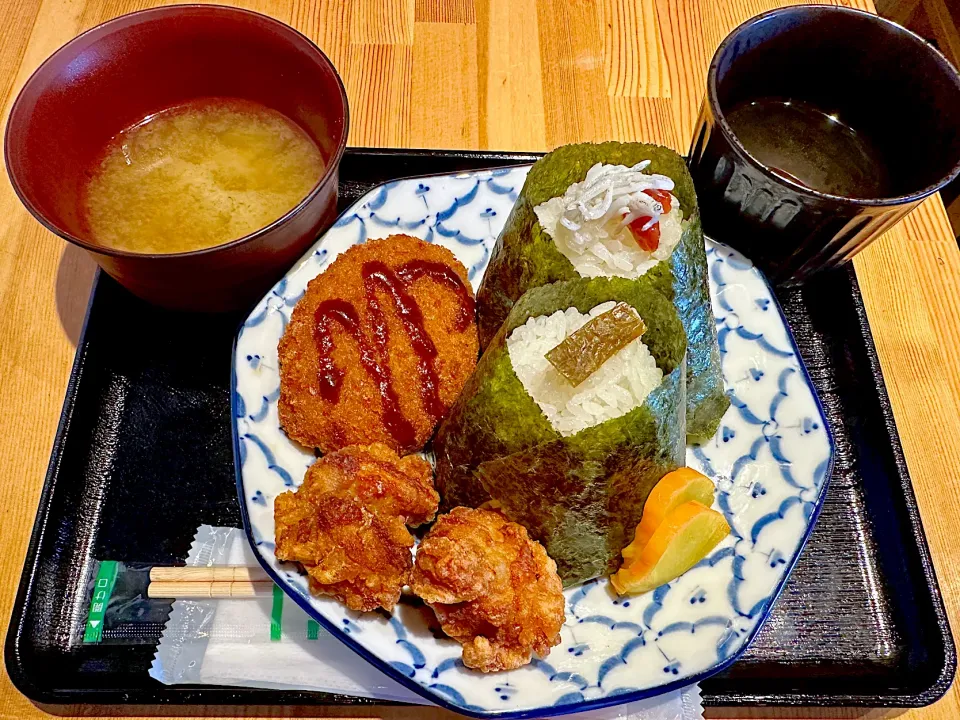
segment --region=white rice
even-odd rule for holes
[[[584,182],[572,184],[562,196],[553,198],[533,208],[540,224],[553,239],[560,252],[568,258],[582,277],[621,277],[635,279],[671,255],[682,234],[681,215],[677,199],[671,194],[671,211],[662,214],[663,206],[643,191],[651,189],[673,191],[675,182],[667,176],[642,172],[649,164],[648,160],[632,166],[596,164],[588,172]],[[640,249],[627,225],[638,217],[652,217],[647,226],[660,222],[660,239],[658,248],[653,253]]]
[[[582,314],[574,308],[558,311],[549,316],[534,317],[512,331],[507,340],[507,348],[513,369],[527,392],[540,408],[554,429],[564,436],[571,436],[585,429],[625,414],[642,404],[650,392],[660,384],[663,375],[640,336],[623,348],[576,388],[550,364],[544,355],[591,319],[613,308],[616,303],[610,301],[594,307],[589,314]]]

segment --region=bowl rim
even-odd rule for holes
[[[19,200],[40,224],[56,235],[95,254],[123,258],[177,259],[199,257],[232,249],[262,237],[301,213],[306,207],[331,181],[335,181],[347,144],[350,126],[350,113],[348,99],[341,75],[334,64],[318,45],[297,29],[273,17],[247,9],[218,4],[185,3],[155,7],[124,14],[101,23],[79,34],[58,48],[39,65],[21,87],[9,112],[3,140],[4,162],[8,178]],[[140,253],[97,244],[56,227],[26,196],[11,165],[11,134],[12,120],[26,92],[42,72],[54,59],[67,53],[78,45],[88,43],[112,32],[122,32],[133,26],[165,16],[176,16],[186,11],[193,11],[215,15],[245,16],[269,26],[288,36],[289,40],[317,56],[332,72],[340,92],[340,100],[343,110],[343,129],[338,143],[320,178],[302,200],[278,218],[263,227],[236,239],[213,246],[172,253]]]
[[[960,175],[960,156],[950,170],[938,180],[916,191],[895,196],[875,198],[855,198],[818,191],[774,173],[747,150],[729,124],[721,107],[718,96],[717,79],[721,57],[740,37],[743,32],[770,19],[784,15],[807,16],[835,14],[862,18],[875,24],[885,26],[926,50],[946,74],[952,78],[960,96],[960,71],[952,65],[940,51],[916,33],[888,19],[867,11],[844,6],[820,4],[806,4],[782,7],[767,11],[746,20],[731,30],[718,47],[714,54],[707,71],[707,87],[704,102],[715,117],[717,124],[733,149],[750,165],[774,182],[785,185],[793,192],[810,200],[828,200],[835,203],[860,207],[888,207],[906,205],[919,202],[937,192]]]

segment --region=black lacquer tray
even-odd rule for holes
[[[45,703],[341,704],[372,704],[369,700],[313,693],[192,686],[163,686],[147,676],[154,649],[150,644],[77,645],[70,640],[87,607],[84,595],[96,559],[172,564],[184,559],[198,524],[240,526],[230,436],[229,378],[232,339],[243,315],[183,315],[148,307],[101,273],[97,279],[69,385],[6,642],[6,667],[16,686],[30,698]],[[815,530],[765,627],[739,662],[701,685],[706,705],[921,706],[945,693],[955,673],[956,655],[853,269],[829,273],[800,289],[778,294],[836,439],[836,460],[826,502]],[[536,155],[437,151],[351,150],[342,161],[340,207],[346,207],[377,183],[401,177],[532,162]],[[143,631],[159,635],[159,624]]]

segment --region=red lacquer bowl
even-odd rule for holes
[[[45,226],[63,238],[90,251],[101,267],[135,294],[151,302],[176,309],[217,311],[241,308],[255,301],[335,219],[339,165],[348,135],[348,107],[344,87],[333,64],[309,39],[281,22],[253,12],[219,6],[180,5],[147,10],[113,19],[79,36],[55,52],[28,80],[11,110],[5,137],[6,168],[14,188],[27,209]],[[295,120],[318,145],[327,164],[324,175],[303,201],[271,225],[237,240],[208,249],[172,254],[140,254],[103,247],[91,242],[80,211],[80,192],[92,163],[113,135],[150,114],[195,98],[226,97],[256,101]]]

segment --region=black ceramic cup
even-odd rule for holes
[[[752,18],[734,30],[719,46],[708,71],[707,91],[689,154],[690,169],[696,183],[704,228],[709,235],[744,252],[776,283],[795,284],[817,271],[845,263],[924,200],[960,174],[960,76],[950,63],[922,38],[889,21],[864,12],[841,7],[809,5],[778,9]],[[746,106],[772,101],[818,108],[828,122],[838,121],[853,129],[855,141],[869,148],[879,171],[858,176],[863,183],[852,192],[819,190],[773,164],[754,144],[754,155],[744,146],[746,127],[739,138],[729,119]],[[838,160],[831,148],[816,147],[820,135],[796,130],[772,114],[759,133],[793,152],[803,153],[814,175]],[[856,166],[861,158],[833,165],[833,170]]]

